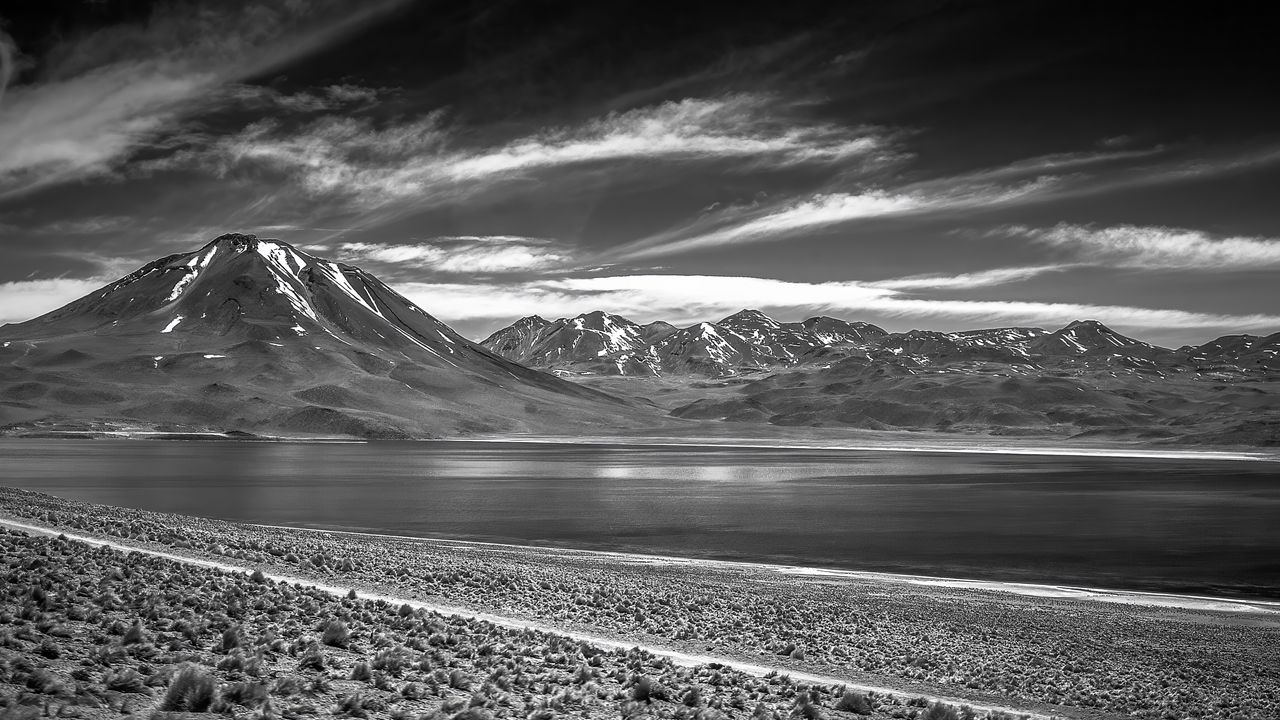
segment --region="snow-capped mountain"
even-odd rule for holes
[[[1238,369],[1280,371],[1280,332],[1266,336],[1258,336],[1245,334],[1224,336],[1199,346],[1188,346],[1178,350],[1201,369],[1217,369],[1234,370]]]
[[[831,347],[845,346],[862,348],[869,347],[889,332],[875,325],[863,322],[850,322],[827,316],[815,316],[798,323],[784,324],[782,326],[806,333],[822,346]]]
[[[560,373],[583,375],[643,375],[690,374],[721,376],[800,363],[808,352],[825,345],[819,336],[799,323],[781,324],[757,310],[744,310],[714,323],[700,323],[681,329],[661,321],[642,326],[622,317],[599,311],[549,322],[536,317],[524,318],[484,339],[481,345],[513,361]],[[872,335],[874,326],[839,328],[848,337]]]
[[[1275,337],[1231,336],[1223,340],[1223,349],[1209,345],[1172,351],[1121,334],[1094,320],[1075,321],[1055,331],[1031,327],[1004,327],[946,333],[921,329],[892,334],[875,325],[821,316],[783,324],[757,310],[743,310],[715,322],[703,322],[679,329],[660,321],[643,327],[626,319],[598,311],[550,323],[533,315],[493,334],[481,344],[510,360],[569,375],[694,375],[718,377],[755,373],[813,363],[829,364],[847,357],[878,358],[924,365],[988,362],[1047,368],[1097,368],[1154,373],[1187,371],[1196,363],[1226,362],[1236,368],[1260,370],[1276,367]]]
[[[550,322],[536,316],[525,318],[485,339],[481,345],[516,362],[555,371],[596,374],[645,375],[658,374],[658,365],[648,338],[654,334],[651,327],[641,326],[623,317],[599,311],[595,311],[571,318],[563,318]]]
[[[163,257],[79,300],[31,321],[0,327],[0,398],[15,399],[0,406],[0,424],[64,421],[239,430],[272,433],[384,436],[424,436],[505,429],[538,428],[627,413],[615,399],[511,362],[466,339],[369,274],[351,266],[311,256],[283,242],[229,233],[190,253]]]

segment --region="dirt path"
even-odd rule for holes
[[[692,666],[715,663],[755,676],[763,676],[773,673],[790,676],[793,680],[811,684],[832,686],[843,685],[851,689],[906,698],[922,697],[958,706],[967,705],[979,712],[1000,711],[1039,720],[1049,720],[1050,716],[1006,706],[985,704],[946,696],[932,696],[928,694],[860,683],[845,678],[807,673],[788,668],[768,666],[725,657],[687,653],[673,649],[571,630],[528,620],[475,611],[469,608],[369,592],[361,588],[320,583],[312,579],[263,571],[264,575],[272,580],[310,586],[337,596],[345,596],[353,590],[362,597],[421,608],[447,615],[455,615],[486,621],[499,626],[516,629],[527,629],[561,635],[606,648],[627,650],[636,647],[683,666]],[[0,526],[24,532],[53,536],[61,535],[70,539],[121,550],[138,552],[179,562],[234,572],[250,573],[254,568],[228,563],[179,555],[129,543],[73,533],[56,528],[0,517]]]

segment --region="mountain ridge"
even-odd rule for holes
[[[1230,335],[1195,346],[1164,348],[1120,334],[1095,319],[1075,320],[1056,330],[1031,327],[1003,327],[947,332],[918,329],[892,333],[872,324],[817,315],[798,322],[779,322],[758,310],[744,309],[720,320],[700,322],[681,328],[662,322],[669,330],[656,340],[641,338],[610,349],[587,343],[588,352],[579,352],[584,317],[603,316],[620,326],[636,329],[643,327],[625,318],[599,311],[548,322],[534,329],[520,327],[528,318],[493,333],[480,344],[509,359],[563,375],[696,375],[715,378],[748,375],[830,359],[833,354],[886,352],[921,357],[965,358],[1047,365],[1114,365],[1157,372],[1193,371],[1198,365],[1233,362],[1240,372],[1280,370],[1278,333],[1268,336]],[[503,343],[518,335],[528,343],[518,352],[510,352]]]
[[[71,303],[32,320],[0,327],[0,425],[21,430],[56,424],[96,423],[198,429],[220,428],[267,434],[330,434],[369,437],[425,437],[581,425],[606,420],[624,423],[645,413],[609,395],[513,363],[463,337],[370,274],[349,265],[311,256],[284,242],[228,232],[193,252],[165,256]]]

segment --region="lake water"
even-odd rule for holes
[[[1280,598],[1280,464],[1263,462],[864,451],[451,442],[338,444],[134,441],[3,440],[0,444],[0,483],[93,502],[250,522],[779,563],[984,579],[1055,582],[1105,587]]]

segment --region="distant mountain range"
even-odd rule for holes
[[[673,416],[688,419],[794,426],[1076,437],[1254,445],[1280,445],[1280,333],[1265,336],[1231,335],[1197,346],[1167,349],[1119,334],[1095,320],[1075,321],[1057,330],[1017,327],[946,333],[920,330],[893,334],[873,325],[820,316],[796,323],[780,323],[757,311],[747,309],[716,322],[705,322],[678,329],[664,322],[641,326],[603,311],[551,322],[530,316],[492,335],[481,344],[509,358],[609,392],[657,402]]]
[[[510,432],[624,424],[639,412],[610,396],[506,360],[464,338],[372,276],[355,267],[316,258],[283,242],[227,233],[194,252],[163,257],[81,299],[36,319],[0,327],[0,424],[7,432],[38,432],[43,428],[97,431],[231,429],[259,434],[419,437],[486,432]]]
[[[229,233],[190,253],[167,256],[60,309],[26,322],[0,327],[0,435],[231,432],[256,435],[421,438],[483,433],[593,435],[639,431],[715,433],[727,422],[792,426],[1123,439],[1253,445],[1280,445],[1280,336],[1229,335],[1198,346],[1168,349],[1126,337],[1095,321],[1078,321],[1056,330],[1017,327],[947,333],[919,330],[894,334],[874,325],[822,316],[785,324],[752,309],[682,328],[661,321],[643,325],[600,311],[554,321],[528,316],[477,344],[468,340],[359,268],[311,256],[283,242]]]
[[[642,326],[625,318],[599,311],[550,322],[538,316],[526,317],[486,338],[480,345],[512,361],[564,375],[608,375],[733,377],[851,357],[927,367],[968,362],[998,363],[1026,369],[1112,369],[1158,375],[1185,372],[1213,372],[1253,376],[1280,371],[1280,332],[1264,337],[1245,335],[1224,336],[1205,344],[1174,349],[1161,348],[1118,333],[1094,320],[1077,321],[1055,331],[1038,328],[1013,327],[947,333],[919,330],[892,334],[877,326],[822,316],[793,323],[781,323],[756,310],[743,310],[716,322],[701,322],[681,329],[661,321]]]

